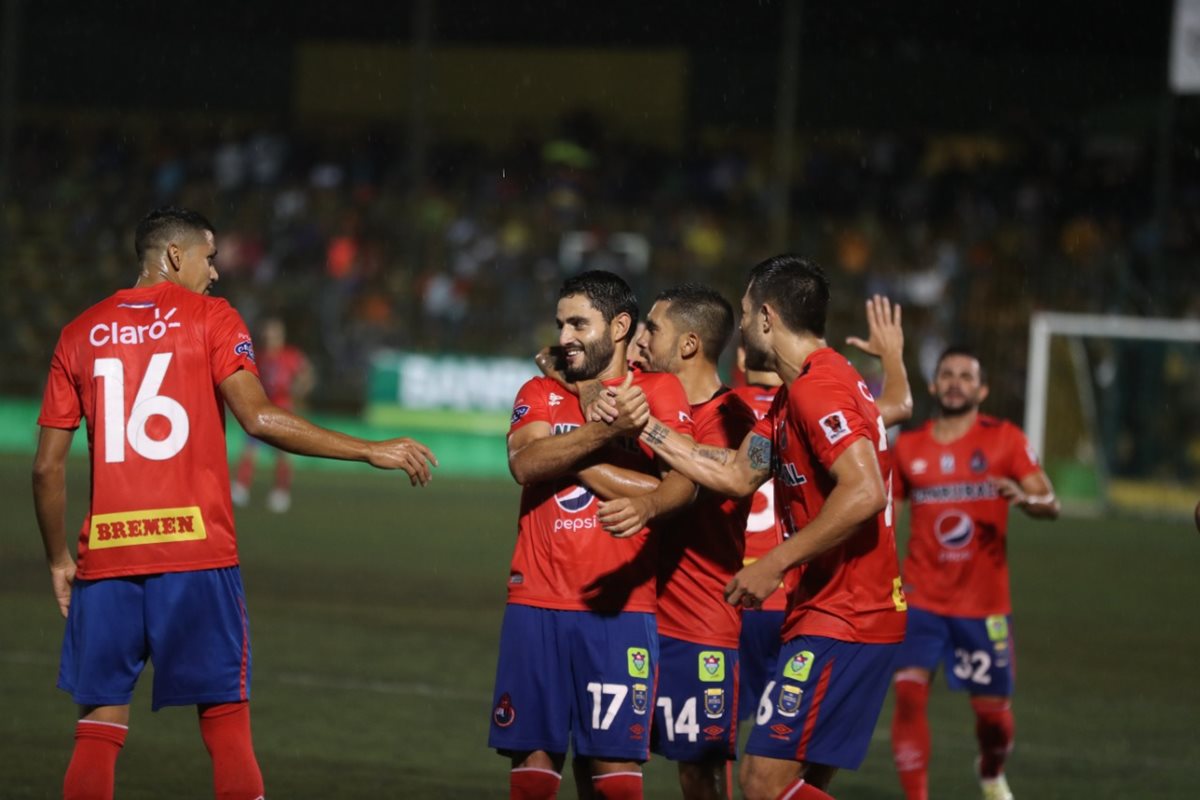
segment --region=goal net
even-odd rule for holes
[[[1164,516],[1190,513],[1200,496],[1200,321],[1046,312],[1038,312],[1031,318],[1024,427],[1067,509],[1082,513],[1124,511]]]

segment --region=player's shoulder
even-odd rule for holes
[[[979,414],[977,418],[977,427],[980,432],[986,435],[1003,435],[1005,436],[1018,435],[1024,436],[1022,430],[1014,423],[1006,419],[996,417],[984,414]]]
[[[669,388],[682,390],[682,385],[676,375],[664,372],[650,372],[635,370],[633,384],[641,386],[647,392],[662,388]]]
[[[563,390],[558,382],[548,377],[541,375],[534,375],[527,380],[521,387],[518,393],[519,397],[543,397],[556,388]]]

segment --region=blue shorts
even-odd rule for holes
[[[781,630],[786,615],[784,611],[747,610],[743,610],[739,649],[741,690],[738,715],[739,721],[754,718],[764,689],[776,666],[781,642]]]
[[[945,664],[947,684],[951,689],[965,690],[974,695],[1011,697],[1015,682],[1015,654],[1011,617],[1002,614],[985,617],[953,617],[941,615],[910,606],[908,611],[907,632],[896,662],[897,669],[917,667],[936,672],[939,665]]]
[[[541,750],[550,753],[566,753],[571,744],[577,756],[641,762],[647,760],[659,658],[659,645],[654,614],[631,612],[605,615],[584,611],[564,611],[508,604],[503,621],[488,745],[504,755]]]
[[[738,707],[739,687],[738,650],[699,644],[661,635],[658,690],[655,705],[651,746],[652,751],[674,761],[691,762],[735,759],[738,727],[735,712]]]
[[[762,696],[754,727],[747,743],[746,752],[756,755],[856,770],[865,757],[891,678],[898,644],[869,644],[844,642],[822,637],[799,636],[783,644],[777,666]]]
[[[239,567],[226,568],[74,582],[62,649],[58,685],[82,706],[129,705],[136,682],[149,659],[154,665],[152,709],[168,706],[246,701],[249,697],[251,662],[248,618]]]

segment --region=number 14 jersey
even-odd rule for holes
[[[209,569],[238,564],[225,442],[225,419],[218,385],[237,370],[246,369],[257,375],[252,344],[244,322],[226,300],[201,295],[165,281],[150,287],[123,290],[90,308],[65,327],[56,346],[38,422],[40,426],[73,430],[85,419],[92,475],[90,508],[79,536],[77,577],[85,579]]]

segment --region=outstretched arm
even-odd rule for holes
[[[883,385],[876,404],[886,426],[891,426],[911,419],[913,411],[913,398],[903,358],[904,336],[902,326],[902,313],[900,304],[892,305],[887,297],[876,295],[866,301],[866,313],[868,324],[868,340],[849,336],[845,342],[881,359],[883,374]]]
[[[771,456],[771,440],[753,433],[747,435],[737,451],[711,445],[700,444],[651,417],[640,435],[641,441],[648,445],[667,465],[695,483],[727,496],[742,497],[751,495],[770,476]]]
[[[246,370],[239,370],[225,379],[219,386],[223,398],[246,433],[273,446],[294,454],[342,460],[363,461],[381,469],[402,469],[408,474],[413,485],[426,485],[431,478],[431,466],[437,466],[437,459],[426,446],[410,438],[399,438],[381,441],[369,441],[320,427],[271,403],[257,377]]]
[[[1014,506],[1033,518],[1056,519],[1060,513],[1061,507],[1048,477],[1042,469],[1023,477],[1019,484],[1008,478],[999,478],[995,480],[999,493]]]
[[[66,542],[66,462],[73,435],[73,430],[41,427],[32,478],[35,512],[51,577],[52,587],[60,611],[65,618],[68,612],[76,566]]]
[[[733,605],[758,606],[776,589],[788,569],[807,562],[844,541],[854,533],[860,524],[882,511],[886,506],[887,498],[873,443],[869,438],[862,438],[847,447],[835,460],[830,471],[836,483],[818,514],[803,528],[777,546],[757,561],[742,569],[727,586],[725,592],[727,601]]]

